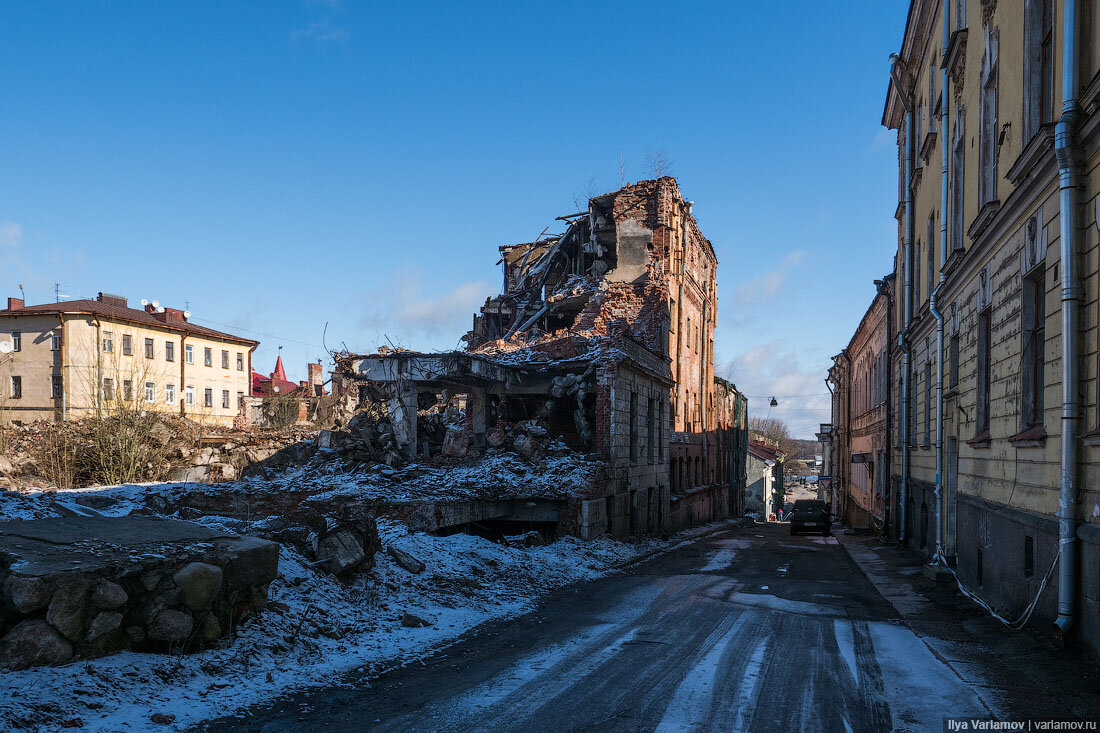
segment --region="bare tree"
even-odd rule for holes
[[[672,175],[672,170],[673,162],[664,150],[658,150],[647,153],[646,160],[647,167],[653,178],[660,178],[666,176]]]
[[[589,206],[589,200],[600,193],[596,185],[596,176],[592,176],[588,180],[582,190],[573,194],[573,200],[576,212],[587,211]]]

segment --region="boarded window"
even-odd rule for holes
[[[981,312],[978,317],[977,349],[978,353],[977,416],[977,428],[978,434],[987,433],[990,427],[991,359],[991,307]]]
[[[986,28],[986,46],[982,64],[981,81],[980,134],[979,157],[980,172],[979,187],[980,202],[982,205],[997,199],[997,159],[999,146],[998,107],[998,30]]]
[[[1022,401],[1023,423],[1025,427],[1034,427],[1043,425],[1045,374],[1044,368],[1045,358],[1045,268],[1041,265],[1023,279],[1023,302],[1021,312],[1022,323],[1021,334],[1023,339],[1022,360],[1022,374],[1023,378]]]

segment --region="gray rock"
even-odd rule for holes
[[[48,583],[42,578],[30,576],[13,575],[9,576],[4,585],[4,597],[7,603],[20,614],[27,614],[46,606],[50,600],[51,590]]]
[[[46,620],[67,638],[73,642],[79,639],[84,626],[84,621],[87,611],[89,584],[85,578],[71,580],[57,588],[52,597],[46,616]]]
[[[434,624],[427,619],[407,612],[402,616],[402,626],[409,628],[417,628],[430,627]]]
[[[99,609],[111,610],[116,609],[124,605],[128,601],[128,596],[122,586],[107,579],[101,579],[96,585],[93,591],[91,601]]]
[[[181,591],[183,603],[194,611],[204,610],[210,607],[214,599],[221,590],[223,578],[223,571],[217,566],[200,562],[192,562],[180,569],[173,575],[173,579]]]
[[[161,573],[152,571],[144,574],[141,578],[141,583],[146,590],[151,591],[156,588],[163,578],[165,576]]]
[[[85,637],[85,641],[92,642],[107,634],[114,632],[120,627],[123,619],[123,615],[115,611],[103,611],[96,615],[89,624]]]
[[[36,619],[20,622],[0,640],[0,668],[23,669],[34,666],[63,664],[73,658],[73,646],[45,621]]]
[[[149,639],[174,642],[185,640],[190,636],[193,626],[193,620],[190,614],[176,610],[166,609],[158,613],[148,628],[147,633]]]
[[[411,573],[416,574],[423,572],[425,568],[425,564],[409,554],[390,544],[387,549],[387,553],[396,561],[399,566]]]
[[[358,566],[366,559],[366,555],[362,547],[353,534],[346,530],[340,530],[325,537],[318,542],[316,553],[318,563],[329,573],[335,575],[340,575]]]
[[[5,474],[9,474],[13,473],[14,469],[13,465],[9,459],[4,456],[0,456],[0,475]]]
[[[183,466],[172,469],[167,476],[167,480],[171,482],[190,483],[199,483],[204,482],[210,477],[210,470],[208,466],[203,465],[197,466]]]
[[[205,641],[209,642],[214,640],[221,636],[222,630],[221,625],[216,617],[212,613],[205,616],[199,626],[199,636]]]

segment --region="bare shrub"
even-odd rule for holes
[[[297,399],[289,395],[278,394],[264,401],[264,413],[270,426],[277,429],[284,429],[294,425],[297,421],[299,413],[299,404]]]

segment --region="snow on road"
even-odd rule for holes
[[[605,538],[587,542],[565,537],[545,546],[519,549],[461,533],[446,537],[410,532],[404,524],[382,518],[377,521],[383,546],[395,545],[428,565],[422,575],[410,575],[381,552],[374,570],[345,583],[310,567],[293,549],[282,547],[278,579],[270,586],[268,610],[240,626],[235,638],[200,653],[178,656],[129,652],[102,658],[0,675],[0,730],[44,730],[79,719],[86,731],[180,729],[212,717],[227,715],[302,687],[338,684],[344,673],[362,667],[374,670],[411,663],[483,622],[526,613],[544,594],[565,585],[607,574],[615,563],[670,544],[656,540],[622,541]],[[433,620],[431,628],[404,628],[400,621],[406,611]],[[149,717],[156,713],[175,717],[172,725],[155,725]]]

